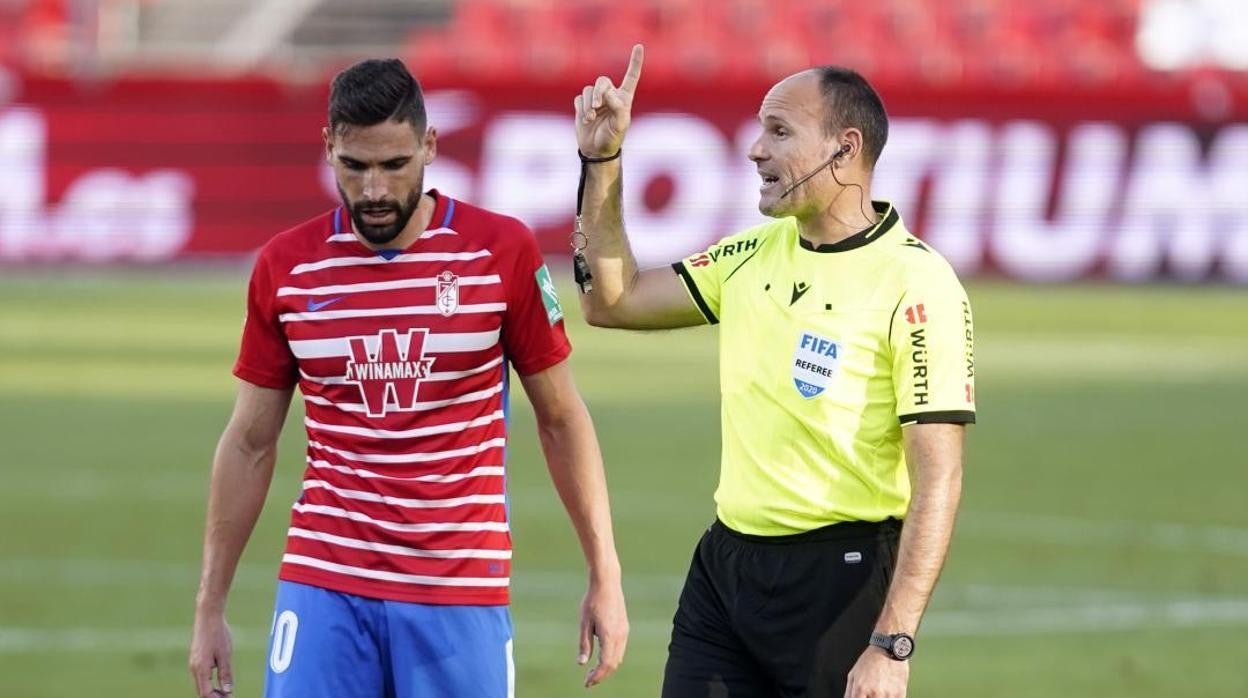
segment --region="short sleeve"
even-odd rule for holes
[[[704,251],[692,255],[672,265],[696,307],[710,324],[718,324],[721,313],[722,286],[751,257],[757,253],[762,243],[759,228],[753,228],[721,240]]]
[[[250,383],[267,388],[284,389],[293,387],[297,381],[297,364],[277,316],[272,278],[267,258],[262,251],[253,270],[248,288],[247,309],[240,351],[233,370],[235,376]]]
[[[680,278],[691,299],[708,323],[717,325],[720,306],[720,292],[722,281],[719,276],[718,271],[710,255],[717,247],[711,247],[706,251],[694,254],[672,265],[673,269]]]
[[[976,419],[975,402],[972,310],[967,295],[951,269],[944,268],[917,278],[904,293],[891,319],[890,341],[893,349],[892,371],[898,418],[902,425],[921,423],[974,423]]]
[[[515,265],[509,278],[505,280],[507,287],[507,307],[502,329],[502,341],[507,358],[521,375],[531,375],[551,367],[566,359],[571,354],[571,346],[564,329],[563,312],[553,279],[543,260],[534,235],[527,227],[517,223],[518,240]]]

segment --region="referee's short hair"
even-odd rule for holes
[[[874,167],[888,138],[888,119],[882,100],[874,89],[862,75],[851,69],[839,66],[825,65],[814,68],[818,76],[826,113],[825,128],[830,135],[841,129],[851,127],[859,129],[863,135],[863,153],[868,167]]]
[[[358,62],[341,72],[332,80],[328,113],[330,127],[335,133],[352,126],[371,126],[387,121],[408,122],[419,135],[423,135],[427,124],[426,112],[421,86],[399,59],[369,59]]]

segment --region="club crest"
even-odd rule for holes
[[[459,306],[459,278],[450,271],[442,271],[436,279],[436,305],[441,315],[448,318],[455,313]]]

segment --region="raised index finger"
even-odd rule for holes
[[[636,44],[632,49],[630,60],[627,70],[621,82],[619,89],[631,95],[635,92],[637,85],[639,81],[644,60],[644,49],[642,44]]]

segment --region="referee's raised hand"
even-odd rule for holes
[[[583,154],[589,157],[605,157],[613,155],[621,148],[626,131],[631,121],[631,106],[641,74],[645,51],[640,43],[633,47],[627,70],[618,88],[606,75],[599,76],[593,84],[584,87],[581,94],[574,99],[578,147]]]

